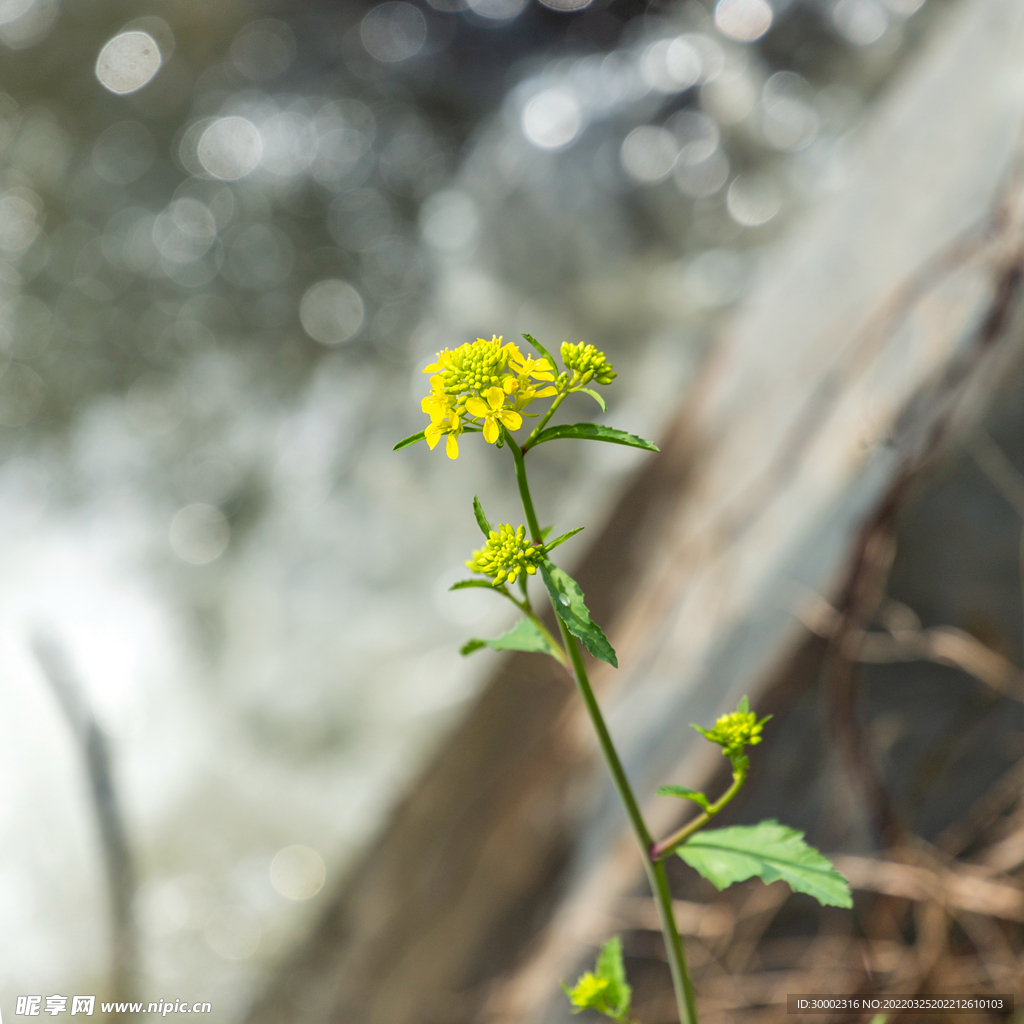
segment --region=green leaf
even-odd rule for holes
[[[552,367],[552,371],[557,375],[557,363],[551,353],[534,338],[530,335],[525,333],[521,335],[528,343],[536,348],[540,354],[547,358]]]
[[[491,581],[475,579],[465,579],[457,582],[451,585],[448,589],[452,591],[476,587],[484,588],[495,591],[499,593],[507,593],[504,587],[494,587]]]
[[[483,510],[478,497],[474,495],[473,504],[474,516],[479,527],[485,538],[489,538],[492,529]]]
[[[537,435],[533,445],[556,439],[581,439],[602,441],[657,452],[661,450],[651,442],[630,433],[610,427],[589,423],[579,423],[577,424],[565,424],[546,428]]]
[[[562,570],[548,560],[540,564],[541,573],[556,612],[573,635],[580,639],[589,652],[599,659],[617,668],[617,658],[614,650],[599,627],[591,620],[578,584]]]
[[[545,545],[546,550],[550,551],[583,530],[584,528],[582,527],[571,530]]]
[[[767,884],[782,879],[795,891],[810,895],[823,905],[850,908],[852,899],[847,881],[822,854],[804,842],[802,833],[769,819],[754,826],[739,826],[697,832],[675,851],[687,863],[721,890],[735,883],[756,876]]]
[[[596,977],[606,979],[611,983],[606,991],[606,998],[614,1017],[623,1017],[629,1009],[632,995],[632,990],[626,978],[620,937],[616,936],[604,944],[598,956],[595,967]]]
[[[676,797],[690,800],[696,803],[706,811],[709,807],[709,802],[707,797],[703,793],[692,790],[686,787],[674,785],[661,786],[657,791],[657,796],[665,796]]]
[[[425,431],[420,431],[401,440],[393,446],[393,451],[397,451],[414,444],[424,439],[425,437]]]
[[[589,388],[584,387],[576,389],[580,392],[586,393],[596,401],[603,411],[606,411],[606,403],[602,396],[597,392]]]
[[[541,539],[546,540],[547,536],[551,533],[554,528],[554,524],[546,528],[542,529],[541,534]]]
[[[498,639],[471,639],[460,650],[460,654],[467,655],[486,646],[496,650],[510,650],[548,654],[560,661],[558,652],[531,619],[524,618]]]

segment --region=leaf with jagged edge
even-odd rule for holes
[[[578,638],[592,655],[617,668],[617,658],[614,650],[600,628],[591,620],[582,592],[577,583],[562,570],[548,560],[541,564],[540,570],[556,612],[571,633]]]
[[[769,819],[753,826],[738,826],[696,832],[674,851],[677,855],[721,890],[733,884],[756,876],[766,883],[783,880],[795,891],[808,894],[824,905],[852,908],[852,898],[847,880],[840,874],[826,857],[805,842],[802,833]]]
[[[495,650],[508,650],[547,654],[560,661],[559,655],[548,639],[531,619],[524,618],[499,638],[491,639],[471,639],[460,649],[460,653],[465,656],[484,647],[489,647]]]
[[[607,1000],[616,1018],[623,1018],[629,1010],[632,993],[631,987],[627,982],[623,959],[621,940],[617,935],[604,944],[598,956],[595,967],[596,977],[608,979],[610,983],[607,992]]]
[[[579,423],[575,424],[563,424],[546,428],[538,434],[532,444],[533,447],[543,442],[558,439],[578,439],[602,441],[655,452],[661,451],[655,444],[636,435],[614,428],[592,423]]]

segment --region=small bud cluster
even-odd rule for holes
[[[607,992],[610,986],[610,980],[606,978],[599,978],[588,970],[578,980],[576,985],[567,992],[572,1005],[581,1009],[594,1009],[602,1013],[608,1013]]]
[[[493,338],[490,342],[483,339],[461,345],[453,351],[446,350],[438,355],[444,391],[448,394],[455,395],[466,393],[479,394],[491,387],[501,387],[508,374],[506,372],[510,355],[509,346],[502,346],[500,338]]]
[[[761,732],[770,715],[758,722],[756,715],[741,704],[740,710],[720,716],[711,730],[706,730],[698,726],[694,726],[706,739],[721,746],[724,755],[732,760],[741,756],[745,747],[756,745],[762,742]]]
[[[510,524],[504,524],[489,533],[485,547],[475,552],[472,559],[465,562],[466,566],[472,570],[492,577],[494,586],[499,586],[505,582],[514,583],[521,572],[534,575],[543,557],[542,551],[526,541],[526,527],[521,525],[516,529]]]
[[[573,375],[573,386],[581,386],[593,380],[602,385],[608,385],[617,375],[603,353],[596,349],[594,345],[581,343],[575,345],[565,342],[561,346],[560,354],[564,365]]]

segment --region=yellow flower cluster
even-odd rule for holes
[[[741,704],[741,709],[721,716],[717,720],[715,725],[710,731],[697,726],[693,727],[710,741],[723,747],[723,754],[731,759],[738,757],[742,754],[745,747],[756,745],[762,742],[761,732],[764,724],[771,716],[766,717],[759,722],[753,712],[749,712]]]
[[[453,459],[458,457],[458,438],[468,424],[480,428],[487,443],[495,443],[500,435],[500,426],[516,431],[522,424],[522,411],[533,399],[555,395],[556,389],[546,383],[554,380],[554,369],[547,360],[524,356],[514,343],[502,344],[501,337],[493,337],[490,342],[481,338],[452,350],[447,349],[437,354],[436,360],[423,371],[432,374],[430,381],[432,392],[421,401],[421,408],[432,420],[424,433],[431,450],[446,435],[446,454]]]
[[[584,386],[592,380],[602,385],[608,385],[617,375],[603,353],[590,344],[571,344],[566,342],[561,345],[560,353],[564,366],[573,375],[571,385],[573,389]]]
[[[514,583],[521,572],[535,575],[544,553],[526,540],[526,528],[521,525],[516,529],[510,524],[504,524],[489,533],[485,547],[475,552],[472,559],[464,563],[472,571],[491,576],[495,587],[505,582]]]
[[[598,977],[588,970],[578,980],[576,985],[567,993],[572,1004],[580,1009],[593,1008],[603,1013],[607,1013],[608,1007],[606,997],[610,982],[609,978]]]

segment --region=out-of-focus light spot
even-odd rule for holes
[[[467,5],[466,0],[427,0],[428,4],[434,9],[444,13],[455,13],[466,9]]]
[[[761,128],[766,141],[776,149],[794,151],[806,148],[813,140],[818,130],[819,118],[812,105],[813,91],[807,81],[793,72],[783,71],[771,76],[762,89],[763,114]]]
[[[200,930],[209,918],[216,891],[212,883],[205,877],[195,874],[184,874],[168,879],[150,881],[140,887],[135,904],[142,926],[147,932],[158,935],[168,935],[181,930]]]
[[[510,21],[515,18],[524,10],[527,0],[468,0],[468,5],[472,12],[480,17],[491,21],[500,22]]]
[[[620,160],[628,175],[640,183],[650,184],[662,181],[669,175],[678,155],[678,145],[673,135],[663,128],[648,125],[637,127],[624,138],[620,152]]]
[[[0,250],[10,253],[19,253],[28,248],[39,234],[40,228],[38,217],[41,204],[37,196],[27,189],[12,189],[0,196]]]
[[[285,113],[268,119],[260,129],[262,144],[262,163],[267,170],[280,177],[289,177],[301,173],[312,163],[317,145],[315,134],[308,119],[296,113]]]
[[[685,33],[677,38],[682,42],[696,50],[701,62],[700,83],[706,83],[715,80],[724,70],[726,63],[726,55],[721,45],[714,39],[701,33]]]
[[[292,65],[296,52],[296,43],[290,28],[284,23],[275,19],[262,19],[246,25],[234,39],[229,49],[229,55],[234,66],[243,75],[252,81],[265,82],[282,74]]]
[[[11,49],[23,49],[38,43],[46,36],[56,19],[58,8],[56,0],[0,0],[0,39]]]
[[[258,920],[252,912],[242,907],[226,906],[215,909],[207,921],[204,932],[207,943],[217,953],[226,959],[237,961],[248,959],[255,953],[259,946],[262,936],[261,928]]]
[[[728,179],[730,166],[727,158],[721,150],[715,150],[706,159],[692,163],[679,158],[673,169],[673,176],[680,191],[691,198],[696,199],[707,198],[720,190]]]
[[[869,45],[879,40],[889,28],[889,16],[884,7],[875,0],[839,0],[832,12],[833,23],[841,35],[850,43],[860,46]]]
[[[531,98],[524,107],[521,118],[521,124],[524,135],[531,143],[539,148],[553,150],[565,148],[577,138],[584,126],[583,114],[580,105],[574,96],[562,89],[552,88],[544,91]]]
[[[557,11],[572,12],[583,10],[591,4],[594,0],[539,0],[543,5],[549,8]]]
[[[34,4],[36,0],[0,0],[0,25],[5,25],[18,19],[27,14]]]
[[[182,198],[173,201],[165,212],[156,217],[153,227],[153,239],[157,249],[163,257],[176,263],[187,263],[197,259],[209,249],[216,237],[216,223],[210,210],[196,199]]]
[[[480,219],[473,199],[465,193],[453,190],[446,190],[435,194],[425,201],[421,209],[420,220],[423,238],[433,248],[445,251],[455,251],[467,249],[476,241],[480,225]]]
[[[364,17],[360,25],[360,38],[365,49],[376,60],[387,63],[394,63],[404,61],[416,55],[422,48],[427,38],[427,27],[425,18],[419,9],[401,0],[390,0],[371,9]]]
[[[119,185],[129,184],[143,175],[152,165],[156,155],[156,148],[152,135],[144,125],[136,121],[125,121],[110,126],[102,132],[94,145],[92,153],[92,165],[97,174],[110,184]]]
[[[328,279],[314,284],[305,292],[300,304],[300,319],[303,327],[312,338],[322,344],[330,346],[347,342],[355,336],[363,325],[365,314],[364,304],[358,291],[348,282],[337,279]]]
[[[50,307],[34,296],[22,295],[11,300],[0,313],[0,321],[9,339],[8,354],[15,358],[30,359],[37,357],[47,348],[53,336],[54,330],[54,318]]]
[[[745,282],[745,268],[742,260],[736,253],[721,249],[712,249],[700,253],[690,261],[683,275],[684,290],[691,302],[699,308],[708,309],[720,308],[738,299],[742,293]]]
[[[678,141],[679,147],[679,158],[683,163],[695,165],[707,160],[719,147],[721,135],[717,122],[708,115],[698,111],[686,109],[671,115],[664,127],[673,134]]]
[[[642,78],[653,89],[668,94],[679,92],[696,84],[702,78],[703,64],[699,51],[685,38],[680,38],[658,40],[646,47],[640,59],[639,65]]]
[[[182,560],[194,565],[208,564],[221,556],[227,548],[230,537],[230,529],[226,519],[219,509],[214,506],[198,503],[185,506],[173,518],[169,532],[169,539],[173,551]]]
[[[323,887],[326,877],[326,870],[323,860],[315,850],[301,845],[294,845],[283,848],[275,855],[271,863],[269,872],[271,884],[282,895],[289,899],[296,901],[306,900],[316,895]]]
[[[241,179],[253,171],[259,163],[262,155],[262,144],[260,134],[251,121],[239,116],[228,116],[214,121],[203,131],[196,148],[196,155],[203,169],[213,177],[228,181]]]
[[[370,151],[370,146],[364,135],[354,128],[343,126],[328,131],[318,138],[312,168],[312,175],[321,184],[329,188],[338,189],[345,183],[351,186],[353,176],[363,179],[365,175],[359,175],[359,167],[368,163],[365,159]]]
[[[765,175],[741,174],[732,181],[727,194],[727,208],[730,215],[737,223],[745,227],[751,227],[763,225],[774,218],[782,208],[782,196],[781,191],[773,179]]]
[[[361,188],[344,192],[332,203],[328,213],[328,229],[337,243],[344,248],[359,252],[372,248],[380,238],[390,233],[394,222],[394,215],[388,200],[377,189]]]
[[[767,32],[771,26],[773,18],[773,10],[765,0],[717,0],[714,16],[715,26],[725,36],[741,42],[751,42],[757,40]]]
[[[162,63],[161,53],[155,40],[148,33],[140,31],[128,31],[120,34],[108,41],[100,51],[95,68],[96,77],[110,91],[121,95],[134,92],[146,85],[156,74]]]
[[[745,119],[752,111],[757,101],[757,91],[750,79],[745,73],[734,77],[722,77],[706,84],[701,89],[700,98],[702,107],[720,123],[726,125],[737,124]]]

